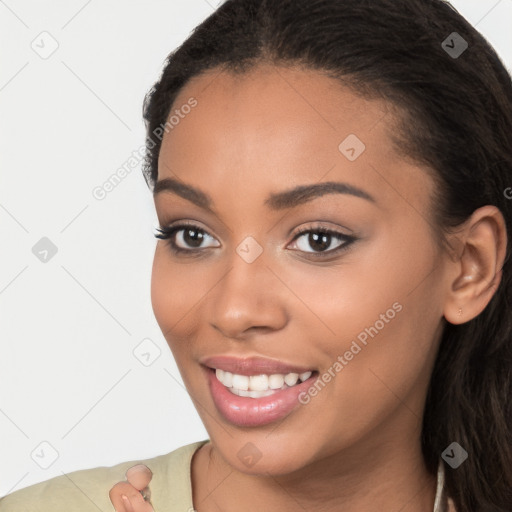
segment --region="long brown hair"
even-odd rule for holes
[[[380,96],[399,108],[403,115],[400,130],[395,136],[396,147],[405,155],[433,170],[437,185],[433,211],[438,240],[444,242],[450,229],[464,221],[478,208],[488,204],[497,206],[504,215],[509,236],[501,283],[484,311],[472,320],[460,325],[446,323],[429,387],[422,429],[422,448],[427,467],[434,475],[442,452],[455,440],[468,452],[468,459],[456,469],[446,466],[446,490],[460,512],[510,512],[512,508],[512,318],[511,310],[512,278],[511,258],[512,226],[512,83],[504,65],[484,37],[444,0],[228,0],[194,30],[188,39],[168,57],[159,80],[147,94],[143,110],[147,131],[147,149],[144,172],[148,185],[155,185],[161,138],[154,136],[155,131],[166,122],[177,94],[191,78],[208,70],[221,69],[240,74],[261,62],[301,66],[320,71],[338,79],[364,97]],[[467,48],[459,56],[446,50],[455,46],[453,37],[458,38],[459,49]]]

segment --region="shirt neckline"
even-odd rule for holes
[[[444,489],[445,474],[444,469],[444,464],[440,458],[438,465],[437,480],[436,492],[433,512],[445,512],[445,509],[443,501]]]
[[[445,479],[445,471],[442,459],[439,459],[437,475],[436,493],[435,496],[433,512],[450,512],[454,510],[451,505],[448,507],[448,501],[444,491]],[[193,507],[192,475],[192,460],[197,451],[212,440],[207,439],[199,442],[195,450],[192,450],[189,459],[189,464],[188,493],[190,506]]]

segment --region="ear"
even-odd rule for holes
[[[464,224],[462,229],[456,235],[459,246],[458,256],[450,263],[451,271],[451,276],[443,313],[446,320],[453,324],[462,324],[478,316],[485,308],[497,289],[502,277],[502,269],[506,255],[507,241],[506,225],[501,211],[495,206],[487,205],[476,210]]]

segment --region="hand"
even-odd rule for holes
[[[145,500],[141,492],[142,491],[148,500],[150,496],[149,483],[152,477],[152,472],[148,467],[142,464],[138,464],[129,468],[126,472],[126,477],[127,481],[121,481],[115,484],[109,492],[109,496],[116,512],[155,512],[150,502]]]

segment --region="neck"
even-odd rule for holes
[[[296,512],[301,509],[325,512],[359,512],[363,510],[394,510],[402,512],[432,512],[435,499],[437,476],[427,472],[423,459],[418,435],[386,444],[386,449],[379,452],[377,447],[382,446],[382,440],[369,442],[365,448],[355,446],[311,463],[297,471],[283,475],[252,475],[243,473],[229,465],[211,443],[206,444],[197,454],[192,473],[194,507],[205,512],[221,510],[279,510],[283,512]]]

